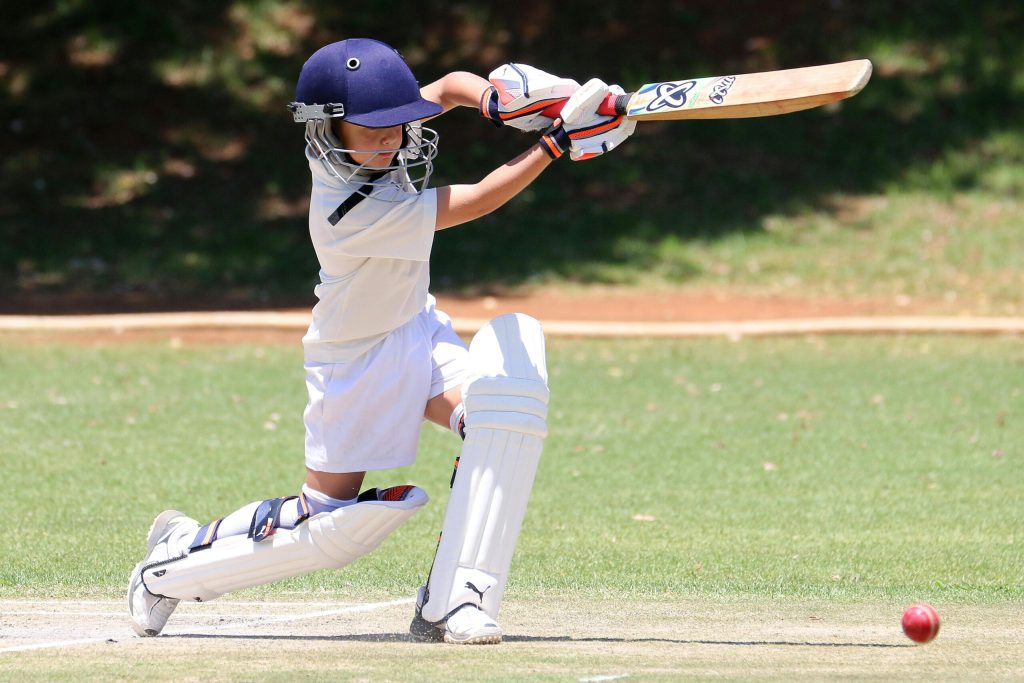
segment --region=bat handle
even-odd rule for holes
[[[631,94],[627,93],[622,95],[609,94],[601,103],[598,108],[596,113],[607,116],[626,115],[628,108],[628,104]],[[543,115],[553,119],[558,117],[565,104],[568,99],[563,99],[550,105],[541,112]]]
[[[609,116],[622,115],[626,115],[628,111],[628,103],[633,93],[626,93],[621,95],[609,94],[598,108],[598,113]]]

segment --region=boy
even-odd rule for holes
[[[536,322],[524,316],[503,316],[484,328],[467,351],[428,291],[430,251],[434,232],[484,216],[508,202],[567,150],[574,159],[587,159],[615,148],[632,133],[634,123],[593,114],[608,92],[622,92],[595,79],[582,86],[523,65],[508,64],[491,73],[493,84],[467,72],[454,72],[420,89],[408,66],[393,48],[372,39],[350,39],[322,47],[304,64],[290,109],[296,121],[305,123],[306,152],[313,178],[309,225],[321,269],[312,323],[303,340],[309,400],[304,414],[306,479],[299,495],[255,502],[204,526],[172,509],[156,517],[147,539],[148,553],[131,574],[128,598],[133,627],[139,635],[158,635],[180,599],[210,600],[224,593],[328,567],[340,567],[368,553],[428,500],[423,490],[408,485],[359,492],[366,471],[401,467],[413,463],[423,418],[448,427],[465,439],[437,553],[426,585],[420,590],[411,630],[418,638],[456,643],[500,643],[501,631],[495,620],[546,429],[547,392],[542,333]],[[458,106],[473,106],[492,122],[528,130],[547,129],[538,143],[476,184],[426,189],[437,150],[437,134],[419,123]],[[568,98],[558,123],[542,113],[550,103]]]

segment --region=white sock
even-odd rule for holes
[[[329,512],[342,507],[353,504],[357,501],[356,497],[349,499],[338,499],[331,497],[324,493],[313,489],[304,483],[301,489],[305,495],[310,508],[310,514],[313,515],[325,512]]]
[[[216,536],[218,539],[241,534],[247,534],[251,525],[253,516],[257,508],[262,501],[255,501],[224,517],[221,523],[217,528]]]

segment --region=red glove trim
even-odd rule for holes
[[[619,115],[607,122],[590,127],[571,130],[568,134],[571,139],[575,140],[579,140],[597,136],[607,132],[617,127],[623,121],[624,116]]]
[[[547,108],[553,104],[564,102],[565,98],[554,98],[536,102],[517,110],[510,112],[504,112],[499,114],[502,120],[506,121],[538,113]]]

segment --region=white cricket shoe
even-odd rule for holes
[[[449,616],[445,624],[444,637],[444,642],[451,644],[496,644],[502,642],[502,631],[499,625],[481,609],[474,605],[466,604]]]
[[[432,642],[445,642],[451,644],[496,644],[502,641],[502,631],[499,625],[477,606],[468,604],[458,609],[444,622],[434,623],[426,621],[421,614],[426,589],[422,586],[418,591],[414,616],[410,626],[410,633],[418,640]]]
[[[199,523],[176,510],[167,510],[158,515],[150,528],[147,539],[148,552],[145,558],[134,567],[128,587],[128,605],[134,631],[140,636],[155,636],[159,634],[180,600],[153,595],[147,590],[142,579],[143,570],[152,564],[183,555],[189,543],[199,529]]]

